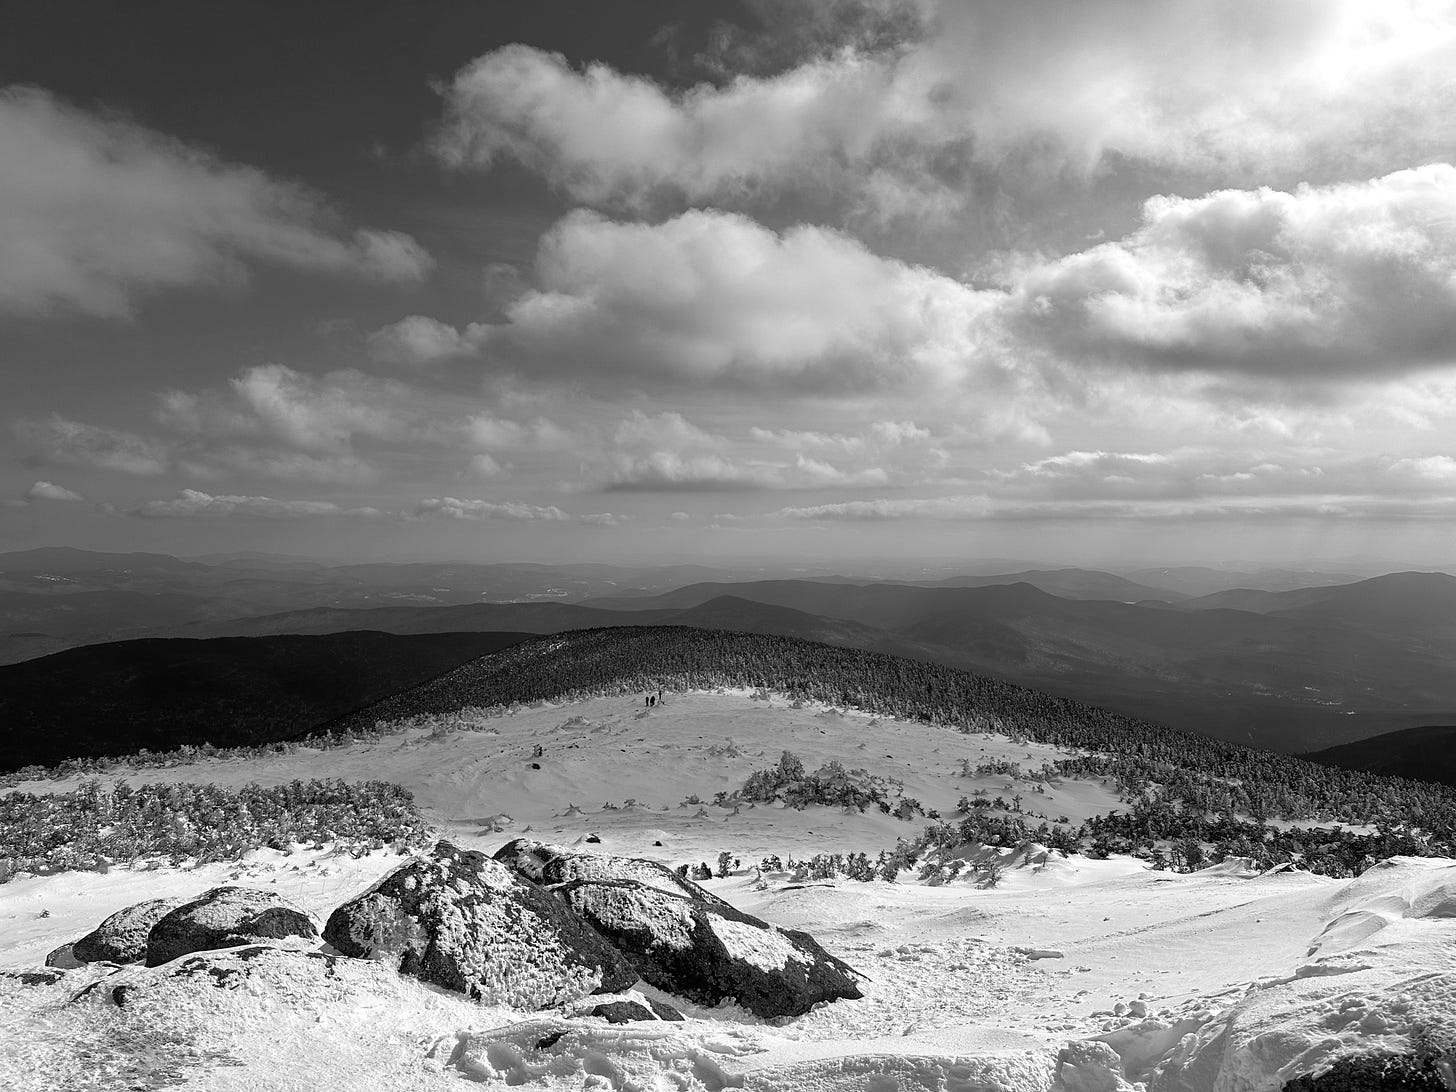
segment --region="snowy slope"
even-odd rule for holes
[[[1346,882],[1290,871],[1256,874],[1232,862],[1190,876],[1148,871],[1139,860],[1064,858],[1032,849],[1013,856],[999,886],[848,881],[795,884],[747,870],[705,885],[740,908],[784,927],[805,929],[868,977],[863,1001],[833,1003],[775,1027],[730,1006],[710,1011],[672,1000],[690,1016],[688,1023],[609,1027],[596,1018],[487,1009],[366,964],[344,963],[338,978],[312,977],[284,958],[259,968],[239,991],[189,990],[140,968],[122,971],[147,1003],[66,1002],[100,973],[87,967],[45,986],[0,977],[0,1087],[398,1089],[523,1085],[536,1088],[898,1090],[1116,1089],[1115,1079],[1155,1089],[1270,1090],[1343,1054],[1374,1049],[1405,1051],[1456,1032],[1456,863],[1402,858]],[[722,849],[751,862],[766,854],[875,851],[918,832],[923,822],[819,808],[715,807],[710,800],[792,749],[810,769],[831,758],[904,780],[904,793],[949,815],[961,794],[1022,795],[1025,810],[1076,820],[1120,806],[1110,784],[1064,781],[1039,794],[1003,776],[960,777],[961,762],[1016,761],[1028,769],[1067,754],[1047,747],[731,692],[672,696],[648,713],[639,697],[602,698],[475,718],[469,725],[427,725],[342,749],[111,773],[113,778],[271,784],[303,777],[383,778],[410,787],[429,818],[463,845],[492,851],[519,834],[669,862],[714,862]],[[18,878],[0,886],[0,969],[35,968],[50,948],[81,935],[114,910],[147,897],[195,893],[223,881],[272,886],[321,917],[398,862],[385,854],[356,859],[302,851],[256,853],[244,864]],[[34,782],[24,791],[63,791],[67,782]],[[160,1059],[145,1074],[127,1071],[142,1056]]]

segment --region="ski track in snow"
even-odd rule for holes
[[[682,1009],[689,1021],[609,1027],[598,1019],[490,1008],[421,984],[372,961],[341,961],[337,976],[297,975],[286,961],[260,961],[235,991],[164,981],[159,970],[122,969],[112,981],[140,982],[136,999],[118,1008],[106,988],[75,1004],[68,1000],[108,970],[86,966],[47,986],[0,976],[0,1087],[7,1089],[407,1090],[496,1086],[689,1092],[721,1088],[989,1092],[1072,1088],[1070,1069],[1057,1076],[1057,1052],[1068,1041],[1101,1037],[1120,1053],[1124,1080],[1213,1092],[1275,1092],[1286,1078],[1346,1051],[1409,1048],[1413,1036],[1455,1033],[1456,963],[1456,862],[1401,859],[1345,882],[1289,871],[1256,876],[1233,862],[1189,876],[1151,872],[1132,858],[1099,861],[1050,855],[1016,859],[993,891],[961,879],[946,884],[762,881],[746,870],[703,885],[741,909],[785,928],[804,929],[865,976],[863,1000],[836,1002],[776,1026],[729,1005],[710,1010],[644,989]],[[766,854],[877,851],[918,833],[924,821],[819,808],[713,806],[712,797],[793,750],[810,770],[831,759],[903,780],[905,793],[950,816],[961,794],[1022,795],[1024,808],[1077,821],[1119,805],[1108,784],[1068,781],[1039,792],[1004,775],[961,778],[959,764],[1010,760],[1029,770],[1068,753],[1051,747],[785,702],[730,693],[676,695],[644,715],[640,697],[602,698],[472,718],[472,730],[433,735],[428,726],[341,749],[108,773],[102,780],[273,783],[318,776],[397,781],[413,791],[425,814],[462,847],[492,851],[521,833],[590,850],[682,863],[715,862],[723,849],[749,864]],[[273,888],[321,919],[400,861],[388,853],[357,859],[306,849],[256,852],[244,863],[19,878],[0,886],[0,971],[37,968],[49,949],[82,935],[115,910],[150,897],[196,894],[226,882]],[[1170,1058],[1184,1067],[1185,1086],[1159,1083]],[[66,791],[74,782],[32,782],[22,791]],[[751,953],[770,964],[781,952]]]

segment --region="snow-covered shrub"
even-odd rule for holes
[[[259,847],[286,849],[295,843],[332,843],[343,852],[366,851],[391,842],[410,847],[427,844],[432,833],[409,792],[396,785],[375,781],[359,783],[317,779],[264,788],[252,783],[234,791],[211,784],[155,783],[133,788],[124,781],[108,787],[92,779],[69,793],[35,795],[13,791],[0,797],[0,859],[12,858],[14,871],[44,872],[99,868],[118,861],[164,857],[176,862],[234,860]]]

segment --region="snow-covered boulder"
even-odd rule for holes
[[[93,931],[71,944],[71,955],[81,963],[98,962],[130,963],[143,961],[147,955],[148,938],[154,926],[164,917],[189,900],[183,898],[174,897],[148,900],[128,906],[105,919]]]
[[[554,889],[558,895],[630,960],[645,981],[667,991],[710,1006],[734,997],[739,1004],[762,1017],[796,1016],[805,1013],[820,1001],[861,998],[856,971],[827,952],[807,933],[780,929],[726,905],[713,906],[633,880],[574,880]]]
[[[343,955],[389,961],[400,972],[489,1003],[533,1010],[558,1005],[598,992],[613,992],[630,987],[640,977],[627,961],[588,924],[557,899],[483,853],[466,851],[442,840],[430,856],[416,856],[395,869],[366,892],[335,910],[325,924],[324,939]]]
[[[273,891],[238,886],[224,886],[214,888],[166,913],[153,926],[148,934],[145,963],[152,968],[190,953],[253,944],[260,940],[275,940],[292,937],[314,940],[319,936],[317,928],[307,912]]]
[[[211,950],[199,950],[145,971],[127,970],[93,981],[72,999],[75,1003],[103,1001],[122,1007],[139,997],[174,991],[180,983],[225,990],[235,990],[260,975],[278,980],[332,977],[340,957],[317,951],[308,951],[257,944],[245,944]]]
[[[559,845],[518,837],[497,851],[495,857],[532,882],[548,886],[579,880],[623,880],[637,882],[671,894],[682,895],[715,908],[729,906],[726,902],[657,861],[583,852]]]
[[[1108,1043],[1093,1040],[1067,1043],[1058,1054],[1056,1074],[1058,1092],[1126,1092],[1133,1087],[1123,1080],[1121,1057]]]

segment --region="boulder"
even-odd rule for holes
[[[708,906],[731,909],[731,905],[657,861],[577,851],[560,845],[518,837],[497,851],[494,858],[507,864],[531,882],[548,886],[579,880],[614,880],[635,881],[668,893],[685,896]]]
[[[187,901],[185,898],[173,897],[148,900],[127,907],[109,916],[90,933],[76,941],[71,947],[72,957],[83,963],[106,961],[117,963],[140,962],[146,958],[148,938],[154,926],[164,917]]]
[[[214,888],[166,913],[153,926],[147,938],[146,965],[154,967],[190,953],[253,944],[260,940],[275,940],[292,937],[314,940],[318,937],[317,928],[307,913],[275,892],[238,886],[224,886]]]
[[[576,880],[554,889],[556,894],[624,954],[645,981],[663,990],[711,1006],[731,998],[760,1017],[800,1016],[821,1001],[861,998],[857,972],[825,951],[809,934],[799,931],[783,930],[726,905],[712,906],[633,880]]]
[[[593,997],[563,1009],[563,1014],[570,1017],[600,1017],[613,1024],[640,1022],[682,1022],[685,1018],[676,1008],[636,991],[632,991],[615,996]]]
[[[54,968],[62,970],[75,969],[84,966],[83,962],[75,957],[72,943],[66,943],[52,950],[45,958],[44,965],[49,968]]]
[[[365,893],[336,909],[325,924],[324,939],[345,956],[387,960],[401,972],[488,1003],[527,1009],[549,1008],[596,993],[623,991],[640,977],[628,962],[589,925],[551,895],[485,854],[462,850],[442,840],[430,856],[417,856],[395,869]]]
[[[639,1002],[626,1000],[598,1004],[588,1011],[587,1015],[605,1019],[608,1023],[617,1024],[645,1021],[654,1021],[659,1018],[646,1006]]]

